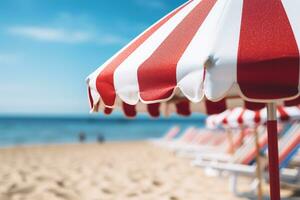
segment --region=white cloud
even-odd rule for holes
[[[55,42],[78,43],[86,42],[91,39],[91,35],[89,33],[82,31],[73,31],[61,29],[51,28],[47,27],[29,26],[17,26],[13,27],[9,27],[8,32],[14,35],[26,37],[33,39],[44,41]]]
[[[100,34],[98,35],[90,31],[82,31],[70,29],[35,26],[14,26],[8,28],[8,33],[14,35],[28,38],[41,41],[50,42],[69,43],[73,44],[84,43],[94,43],[102,45],[124,44],[125,39],[118,36],[107,34]]]

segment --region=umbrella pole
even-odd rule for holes
[[[269,167],[270,191],[270,194],[271,200],[280,200],[280,184],[279,169],[278,148],[278,142],[277,125],[276,108],[276,104],[274,103],[268,103],[267,106],[267,114],[268,118],[267,122],[268,136],[268,147]]]
[[[260,153],[259,137],[258,132],[256,127],[254,130],[255,135],[256,151],[256,174],[258,181],[258,185],[257,190],[258,200],[262,200],[263,199],[262,182],[261,170]]]

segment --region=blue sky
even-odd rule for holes
[[[99,66],[119,49],[150,25],[173,9],[186,1],[184,0],[117,0],[111,1],[103,0],[0,0],[0,71],[0,115],[7,114],[86,114],[89,110],[86,92],[85,77]]]

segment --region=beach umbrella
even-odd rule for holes
[[[212,129],[219,128],[240,128],[242,127],[253,128],[259,125],[264,125],[267,121],[267,112],[266,108],[259,110],[254,111],[250,110],[240,107],[235,108],[226,110],[223,113],[211,115],[206,119],[206,123],[207,127]],[[287,122],[300,120],[300,106],[283,107],[285,106],[277,106],[276,111],[277,120],[281,122]]]
[[[268,131],[270,172],[271,200],[280,200],[276,110],[276,103],[281,101],[292,100],[291,103],[299,103],[299,99],[295,100],[299,95],[299,51],[298,47],[300,42],[300,1],[290,0],[193,0],[187,2],[160,20],[122,49],[87,78],[90,93],[94,105],[101,101],[108,108],[113,108],[118,99],[129,105],[135,105],[139,102],[150,104],[171,100],[177,96],[183,96],[193,102],[200,102],[204,96],[211,101],[219,101],[226,97],[234,97],[239,96],[250,102],[267,103],[268,117],[267,125]]]
[[[225,128],[227,133],[231,129],[239,129],[241,130],[241,134],[243,135],[245,128],[249,128],[249,127],[254,129],[255,142],[256,150],[256,177],[258,181],[257,190],[258,199],[261,200],[263,199],[262,180],[261,172],[260,153],[260,148],[258,132],[257,130],[257,126],[264,124],[265,121],[261,119],[261,114],[260,110],[254,111],[249,110],[241,107],[237,107],[232,109],[227,110],[222,113],[209,116],[206,120],[206,126],[211,129],[214,129]]]
[[[260,125],[264,125],[267,121],[267,112],[265,108],[260,110],[254,111],[249,110],[239,107],[227,110],[222,113],[209,116],[206,120],[207,127],[213,129],[219,128],[232,129],[237,129],[253,128],[255,136],[256,156],[256,164],[257,162],[256,169],[257,169],[256,173],[258,181],[258,185],[257,189],[258,199],[263,199],[263,192],[261,182],[262,179],[261,174],[260,152],[259,135],[258,137],[257,127]],[[300,119],[300,110],[299,106],[286,107],[282,106],[278,106],[276,109],[277,115],[277,119],[282,122],[293,121]]]

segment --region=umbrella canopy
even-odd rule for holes
[[[268,130],[271,194],[271,200],[280,200],[278,157],[277,128],[275,102],[294,99],[299,96],[299,77],[300,11],[300,1],[292,0],[191,0],[173,11],[148,29],[90,75],[87,80],[93,107],[103,101],[105,107],[112,108],[119,100],[130,105],[135,105],[140,101],[144,103],[151,104],[170,100],[177,96],[186,98],[193,102],[200,102],[204,96],[210,101],[219,101],[226,97],[234,97],[239,96],[248,101],[268,103]]]
[[[300,1],[286,0],[281,1],[275,0],[192,0],[178,8],[148,29],[90,75],[87,79],[94,106],[101,100],[108,107],[113,107],[116,102],[117,97],[127,104],[134,105],[141,101],[145,103],[155,103],[170,99],[175,95],[181,95],[194,102],[199,102],[205,94],[208,100],[217,101],[229,96],[241,96],[248,100],[264,102],[290,99],[298,96],[299,76],[299,55],[298,44],[300,40],[300,14],[297,10],[300,6]]]
[[[209,116],[206,120],[207,127],[212,129],[221,127],[228,128],[254,127],[255,127],[261,124],[265,124],[267,121],[267,112],[266,108],[257,111],[253,111],[249,110],[239,107],[232,109],[226,111],[222,113]],[[282,122],[297,120],[300,120],[300,108],[299,106],[295,106],[289,107],[278,106],[277,109],[277,119]]]

